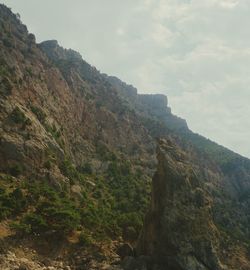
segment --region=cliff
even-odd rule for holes
[[[34,35],[29,33],[18,17],[4,5],[0,6],[0,189],[0,248],[6,253],[3,257],[8,258],[8,252],[11,248],[17,255],[30,249],[37,251],[36,261],[46,257],[54,261],[62,259],[76,269],[100,269],[118,258],[115,252],[116,247],[127,242],[134,246],[141,230],[143,228],[138,247],[138,254],[149,256],[155,263],[170,265],[178,269],[221,269],[223,265],[229,265],[233,270],[238,263],[245,270],[249,264],[249,211],[250,161],[190,131],[185,121],[172,114],[166,97],[162,95],[140,95],[136,88],[123,82],[117,78],[103,74],[86,62],[78,52],[65,49],[53,40],[37,44]],[[153,180],[152,199],[149,213],[143,226],[143,218],[148,209],[151,190],[151,178],[157,169]],[[158,137],[163,138],[158,149],[158,166],[155,150]]]
[[[191,152],[185,152],[180,148],[170,139],[165,140],[161,139],[158,143],[157,154],[158,164],[156,172],[153,177],[150,209],[145,218],[143,229],[140,236],[137,247],[137,259],[124,262],[124,269],[134,270],[135,269],[158,269],[189,270],[198,269],[205,270],[238,269],[239,265],[243,269],[249,269],[249,257],[247,249],[238,246],[235,241],[230,241],[221,224],[213,213],[217,212],[219,215],[223,216],[227,210],[228,198],[221,196],[225,190],[225,179],[218,169],[214,168],[212,174],[206,168],[202,167],[195,160]],[[202,170],[207,170],[206,174],[202,173]]]
[[[220,248],[220,233],[213,221],[212,214],[213,200],[211,194],[206,190],[204,180],[199,178],[196,170],[186,154],[169,140],[168,141],[160,140],[157,151],[158,163],[158,167],[153,179],[152,199],[149,213],[147,214],[143,230],[138,247],[138,254],[149,255],[153,262],[162,267],[161,269],[180,269],[184,270],[193,269],[213,269],[215,270],[224,269],[219,258]]]

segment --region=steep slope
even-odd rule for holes
[[[0,12],[1,41],[0,46],[1,69],[0,78],[1,82],[0,123],[0,165],[1,175],[0,180],[1,188],[0,193],[1,221],[7,220],[16,231],[27,236],[48,233],[58,233],[64,237],[76,232],[74,237],[84,244],[100,242],[117,238],[122,235],[127,239],[134,241],[141,227],[142,220],[148,201],[150,176],[155,163],[154,153],[154,141],[135,114],[124,105],[115,88],[110,85],[104,76],[89,65],[75,52],[61,48],[54,40],[37,46],[33,35],[28,33],[27,29],[9,9],[1,5]]]
[[[56,230],[67,234],[78,227],[83,226],[79,231],[96,241],[100,233],[101,237],[116,238],[121,235],[125,238],[134,241],[138,234],[147,205],[150,191],[150,179],[156,163],[154,152],[155,143],[144,121],[150,122],[150,118],[136,112],[122,95],[123,88],[116,86],[109,82],[110,78],[102,74],[85,62],[79,54],[71,50],[65,50],[55,41],[47,41],[37,46],[34,35],[30,34],[17,16],[11,13],[9,9],[1,4],[0,11],[1,42],[0,46],[1,70],[0,137],[1,203],[1,220],[9,218],[16,223],[14,227],[22,233],[34,234]],[[53,213],[61,216],[57,221],[46,211],[51,208],[56,212],[58,207],[64,209],[64,213]],[[68,224],[69,219],[74,219],[76,223]],[[15,204],[10,203],[16,195]]]
[[[80,54],[72,50],[63,49],[56,41],[46,41],[40,44],[36,44],[34,35],[28,33],[26,26],[5,5],[0,5],[0,179],[0,224],[6,232],[2,237],[12,246],[16,246],[15,236],[23,243],[23,235],[38,249],[41,244],[41,235],[46,241],[45,256],[63,256],[70,259],[72,264],[88,266],[89,262],[76,260],[73,255],[76,251],[82,254],[106,254],[104,260],[111,260],[109,241],[134,243],[141,229],[143,217],[147,209],[150,192],[150,180],[156,168],[155,139],[159,137],[168,138],[175,142],[164,153],[172,165],[159,176],[162,183],[166,173],[170,184],[171,177],[178,176],[180,187],[176,187],[176,193],[193,200],[188,194],[201,190],[208,202],[213,201],[214,208],[209,203],[200,210],[194,209],[193,201],[185,209],[183,201],[171,197],[170,202],[166,209],[173,212],[173,217],[178,219],[179,215],[174,216],[175,210],[182,211],[183,207],[190,216],[204,214],[204,219],[200,219],[201,226],[209,222],[218,229],[204,226],[200,240],[207,237],[206,229],[211,232],[207,243],[215,243],[219,233],[224,235],[226,250],[235,245],[242,251],[238,253],[246,259],[245,248],[249,247],[250,161],[190,131],[185,121],[172,114],[166,97],[162,95],[139,95],[134,87],[128,85],[116,78],[102,74],[83,60]],[[189,174],[187,162],[197,175],[198,183],[189,188],[181,177],[178,171]],[[156,201],[157,196],[166,201],[169,194],[161,194],[167,186],[153,190],[155,204],[159,203],[164,208],[165,204]],[[150,240],[144,237],[141,253],[152,255],[158,247],[148,247]],[[184,267],[183,257],[189,260],[185,252],[173,258]],[[194,249],[198,261],[204,261],[203,255],[198,256],[199,246]],[[182,245],[176,237],[174,247],[178,250]],[[188,242],[191,234],[184,230],[183,235]],[[165,163],[164,158],[159,160],[159,169]],[[163,255],[170,249],[162,246]],[[155,234],[159,245],[162,238]],[[176,209],[170,208],[173,203],[178,205]],[[191,220],[183,220],[190,226]],[[216,251],[212,256],[220,258]],[[179,152],[184,157],[178,160]],[[157,182],[158,176],[154,176],[154,183]],[[59,252],[51,252],[57,247]],[[156,219],[162,218],[160,212]],[[219,270],[219,258],[216,266]],[[58,248],[63,242],[63,248]]]

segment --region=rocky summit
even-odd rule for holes
[[[0,5],[0,269],[15,269],[24,270],[47,269],[88,270],[92,269],[163,270],[250,270],[250,160],[239,155],[191,131],[186,121],[172,114],[166,95],[139,95],[137,89],[115,77],[100,73],[97,69],[86,62],[79,53],[62,47],[54,40],[45,41],[39,44],[17,15],[4,5]]]

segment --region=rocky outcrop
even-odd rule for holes
[[[171,113],[171,109],[168,106],[168,100],[166,96],[161,94],[148,94],[150,95],[144,94],[140,94],[139,97],[140,102],[146,106],[147,106],[151,113],[159,116],[163,116],[162,115]]]
[[[140,117],[145,118],[145,117],[153,121],[158,121],[168,128],[170,130],[176,131],[189,132],[188,126],[185,120],[171,113],[171,109],[168,105],[168,99],[166,95],[160,94],[137,94],[138,92],[136,88],[123,82],[115,77],[105,75],[109,83],[116,88],[119,94],[128,104],[129,108],[135,110]]]
[[[153,263],[163,267],[160,269],[183,270],[194,270],[198,269],[203,270],[219,270],[224,269],[220,261],[218,253],[220,238],[220,234],[212,218],[211,211],[213,200],[204,187],[203,179],[199,179],[187,155],[170,140],[160,140],[157,151],[158,165],[157,171],[153,178],[153,183],[152,198],[150,210],[146,217],[144,227],[139,242],[137,251],[139,255],[145,255],[150,257]]]
[[[163,123],[168,127],[168,129],[175,131],[184,131],[188,132],[189,131],[188,126],[185,120],[173,114],[172,115],[171,109],[168,105],[168,97],[162,94],[139,94],[138,97],[138,102],[137,106],[143,110],[145,114],[147,114],[152,117],[153,117],[158,120],[159,120]]]
[[[56,40],[47,40],[49,41],[45,41],[39,44],[40,48],[42,48],[42,50],[46,52],[46,53],[50,59],[56,59],[76,61],[80,61],[82,60],[82,56],[77,52],[71,49],[68,50],[61,47]]]

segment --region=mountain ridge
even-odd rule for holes
[[[2,238],[10,245],[6,249],[16,248],[15,239],[39,252],[41,241],[40,235],[44,237],[47,254],[43,255],[55,260],[63,256],[68,263],[73,261],[76,269],[102,269],[102,262],[115,260],[114,248],[127,242],[134,247],[143,225],[143,218],[150,206],[151,178],[160,164],[164,167],[164,162],[157,162],[155,149],[157,145],[156,139],[161,138],[171,143],[167,155],[173,153],[172,164],[165,173],[160,173],[162,180],[167,179],[168,172],[173,175],[182,162],[182,154],[191,165],[201,183],[197,188],[209,194],[213,204],[207,217],[217,228],[222,236],[217,239],[225,244],[228,255],[238,247],[238,254],[242,260],[250,261],[247,253],[250,243],[246,241],[249,237],[250,175],[250,161],[190,131],[185,121],[172,114],[166,97],[159,95],[139,95],[134,87],[125,83],[114,77],[103,74],[83,60],[78,52],[61,48],[55,40],[36,44],[34,35],[29,33],[18,17],[5,6],[0,5],[0,94],[0,206],[1,210],[0,223],[8,232],[7,236]],[[237,263],[241,264],[240,260],[234,257],[235,261],[228,258],[223,262],[233,269],[237,269]],[[54,256],[49,250],[57,249],[61,242],[64,246],[63,252],[57,251]],[[188,193],[193,190],[187,188],[181,195],[188,198]],[[178,218],[181,207],[172,209]],[[242,262],[242,269],[248,270],[247,266]],[[191,211],[194,206],[191,204],[187,211]],[[28,238],[29,242],[25,244],[24,237]],[[89,267],[97,261],[98,265]],[[148,255],[142,251],[140,255]],[[186,181],[184,175],[181,181]],[[179,257],[180,262],[185,257]],[[162,219],[161,213],[158,218]]]

